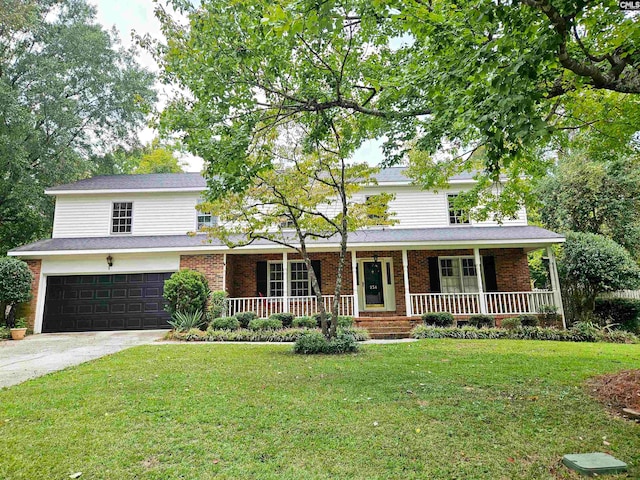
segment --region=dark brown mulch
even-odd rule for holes
[[[620,411],[624,408],[640,411],[640,370],[627,370],[612,374],[602,375],[589,381],[588,386],[592,394],[599,400],[611,408]]]

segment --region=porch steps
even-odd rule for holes
[[[390,339],[409,338],[412,328],[421,322],[419,318],[409,318],[402,315],[397,317],[359,317],[355,319],[356,326],[367,329],[372,339]]]

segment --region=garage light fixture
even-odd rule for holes
[[[106,258],[107,263],[109,268],[111,268],[113,265],[113,257],[109,254]]]

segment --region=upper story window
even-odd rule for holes
[[[457,210],[454,205],[457,194],[448,194],[447,198],[448,202],[449,224],[455,225],[458,224],[469,224],[470,222],[468,212],[458,208]]]
[[[113,202],[111,234],[128,234],[132,232],[132,202]]]
[[[213,227],[217,225],[217,217],[213,215],[209,212],[197,210],[196,213],[196,230],[198,231],[204,228],[208,228]]]

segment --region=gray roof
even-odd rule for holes
[[[206,181],[199,172],[190,172],[188,173],[174,173],[152,174],[99,176],[85,179],[72,183],[52,187],[46,190],[51,193],[60,192],[92,190],[138,190],[181,189],[185,188],[202,189],[206,188]],[[404,174],[406,167],[392,167],[381,170],[376,176],[378,183],[394,183],[411,181]],[[454,176],[451,180],[469,180],[473,178],[475,171]]]
[[[456,227],[411,229],[389,228],[371,229],[354,232],[349,235],[349,244],[376,244],[381,247],[386,243],[398,243],[415,244],[437,242],[444,244],[484,241],[488,243],[499,243],[503,241],[543,241],[547,240],[551,243],[562,241],[564,236],[535,226],[496,226],[494,227]],[[17,248],[10,251],[20,254],[48,251],[119,250],[163,248],[178,249],[206,249],[212,246],[222,246],[218,240],[207,241],[206,235],[189,236],[185,235],[147,236],[124,236],[77,238],[56,238],[43,240]],[[336,238],[320,239],[309,242],[311,245],[336,244]],[[267,240],[255,241],[254,246],[271,245]]]

